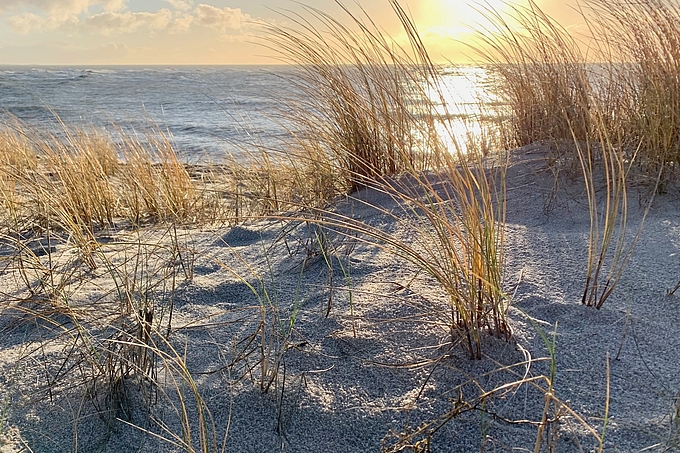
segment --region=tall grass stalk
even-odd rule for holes
[[[582,303],[599,309],[615,289],[632,255],[643,230],[645,221],[662,177],[662,169],[659,170],[653,192],[641,217],[639,225],[634,234],[629,231],[627,218],[628,214],[627,185],[628,175],[635,158],[627,164],[621,147],[615,145],[611,138],[601,129],[601,140],[596,147],[603,148],[600,152],[605,185],[604,208],[599,207],[595,176],[597,171],[593,165],[592,143],[587,142],[583,144],[576,142],[577,151],[583,172],[590,213],[590,227],[586,281],[582,298]]]
[[[624,157],[618,147],[614,145],[606,130],[602,130],[601,143],[603,148],[601,152],[605,186],[604,210],[598,207],[598,196],[595,178],[594,157],[593,147],[598,145],[592,144],[589,140],[584,143],[575,140],[577,151],[583,172],[590,214],[590,227],[586,276],[582,303],[599,309],[614,289],[625,266],[626,249],[627,217],[628,209],[626,179],[629,167],[624,164]],[[609,252],[613,254],[607,275],[603,276]]]
[[[545,404],[541,420],[539,424],[537,436],[534,449],[534,453],[540,453],[541,446],[548,422],[548,418],[550,414],[550,409],[552,404],[559,404],[559,400],[555,399],[555,388],[554,388],[556,373],[556,360],[555,356],[557,332],[558,323],[556,322],[551,341],[539,326],[530,318],[529,318],[540,335],[549,353],[550,365],[550,375],[546,376],[547,384],[547,388],[545,392]]]
[[[325,156],[339,168],[351,192],[364,188],[386,193],[398,200],[404,211],[399,215],[388,213],[397,222],[405,222],[414,230],[415,242],[382,231],[353,218],[329,211],[317,210],[306,220],[336,229],[342,234],[361,234],[364,239],[412,263],[435,278],[448,296],[448,308],[444,318],[453,342],[464,342],[471,357],[482,358],[481,344],[484,331],[507,339],[510,334],[501,284],[505,214],[503,159],[498,167],[491,167],[480,153],[470,150],[466,156],[460,147],[445,149],[444,142],[457,143],[439,79],[439,68],[431,62],[414,23],[398,3],[393,1],[392,6],[409,39],[408,47],[399,47],[369,19],[354,14],[339,2],[349,25],[314,8],[306,8],[306,16],[287,16],[298,28],[267,27],[270,45],[281,54],[283,60],[297,64],[299,74],[292,79],[305,100],[297,104],[286,119],[298,128],[302,150],[312,150],[316,156]],[[390,177],[398,173],[408,176],[401,178]],[[436,111],[443,105],[445,112]]]
[[[616,93],[609,89],[611,98],[616,99],[617,109],[611,108],[618,116],[619,127],[626,131],[627,146],[640,149],[639,162],[644,172],[652,177],[662,170],[661,190],[677,178],[680,158],[680,5],[662,0],[648,0],[633,2],[622,0],[608,1],[592,0],[587,3],[591,12],[590,21],[597,37],[605,41],[608,52],[616,60],[608,62],[618,80]]]
[[[286,106],[290,108],[284,115],[285,122],[294,125],[296,154],[330,159],[351,192],[361,188],[385,175],[393,175],[410,169],[428,167],[440,144],[436,134],[436,126],[430,111],[431,104],[425,88],[432,76],[433,68],[419,40],[411,42],[410,48],[401,47],[383,33],[365,13],[355,14],[337,0],[348,22],[343,22],[316,8],[304,5],[305,15],[284,15],[293,27],[265,25],[266,45],[277,51],[282,62],[294,64],[298,71],[288,79],[293,84],[295,100],[287,101]],[[392,7],[408,27],[415,28],[398,4],[391,0]]]
[[[534,1],[530,0],[527,6],[510,6],[510,14],[503,13],[491,7],[481,10],[492,26],[479,32],[479,43],[475,49],[498,77],[500,82],[498,89],[511,118],[508,125],[507,137],[512,137],[511,146],[522,146],[537,142],[571,140],[574,136],[581,141],[590,135],[590,114],[589,110],[591,90],[585,58],[578,43],[564,27],[544,13]],[[508,114],[501,110],[500,115]]]

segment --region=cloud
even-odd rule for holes
[[[106,13],[121,11],[126,7],[127,0],[0,0],[0,15],[7,13],[17,13],[8,17],[7,21],[14,31],[21,34],[28,34],[31,30],[46,31],[53,30],[65,26],[73,26],[79,22],[79,15],[87,12],[89,7],[96,5],[101,6]],[[24,12],[28,9],[32,12]]]
[[[8,21],[12,29],[16,32],[23,35],[28,34],[29,31],[33,29],[40,28],[44,25],[46,19],[40,16],[30,13],[26,13],[24,14],[10,17]]]
[[[126,6],[127,0],[100,0],[103,7],[105,11],[109,12],[122,11]]]
[[[248,30],[253,18],[239,8],[219,7],[204,3],[196,5],[194,0],[164,0],[168,6],[157,11],[134,12],[129,9],[130,0],[0,0],[0,26],[8,26],[14,33],[26,35],[32,32],[47,33],[51,32],[64,33],[69,37],[98,36],[107,37],[144,32],[151,34],[159,31],[168,38],[173,35],[186,35],[193,39],[202,39],[209,35],[224,41],[239,41],[244,39],[244,33]],[[8,14],[10,8],[20,8]]]
[[[53,30],[66,25],[76,25],[79,19],[75,16],[68,16],[64,17],[48,16],[47,17],[41,16],[31,13],[25,13],[20,15],[12,16],[8,18],[8,22],[11,28],[16,32],[23,35],[27,34],[32,30],[37,30],[46,31]]]
[[[201,25],[219,30],[225,32],[228,30],[240,30],[243,23],[251,20],[250,16],[242,12],[240,8],[235,9],[227,7],[221,8],[206,4],[199,4],[194,11],[197,23]]]
[[[191,10],[192,8],[192,3],[194,3],[190,0],[166,0],[166,2],[170,4],[174,9],[174,10],[182,12],[187,12]]]
[[[146,12],[132,12],[126,11],[121,13],[111,12],[106,12],[88,17],[83,24],[87,27],[96,30],[107,36],[118,33],[130,33],[135,31],[140,28],[146,28],[150,30],[159,30],[167,28],[172,19],[172,14],[169,10],[164,8],[154,13]]]
[[[186,14],[188,15],[180,15],[175,17],[169,27],[169,32],[175,34],[184,33],[189,31],[194,20],[194,16]]]
[[[0,15],[9,11],[17,13],[5,19],[15,33],[26,34],[34,30],[42,32],[60,29],[72,31],[77,29],[94,31],[106,36],[133,32],[141,28],[147,28],[151,30],[166,30],[172,34],[186,33],[194,26],[198,25],[216,30],[224,34],[241,31],[247,21],[251,21],[251,17],[240,9],[227,7],[222,8],[203,3],[193,7],[193,0],[165,0],[172,9],[164,8],[154,12],[131,12],[126,8],[130,0],[0,0]],[[104,10],[98,14],[89,14],[89,8],[96,5]]]
[[[121,11],[125,6],[128,0],[0,0],[0,14],[8,12],[20,12],[28,10],[32,10],[54,16],[58,19],[82,13],[86,11],[90,6],[101,5],[105,11]]]

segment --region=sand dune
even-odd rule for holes
[[[601,433],[609,381],[610,402],[604,452],[675,451],[680,447],[679,396],[680,384],[680,301],[667,293],[680,279],[680,205],[676,190],[657,196],[647,218],[643,235],[616,290],[600,310],[581,305],[590,221],[581,179],[560,174],[557,187],[541,147],[527,147],[517,154],[507,173],[507,222],[504,281],[513,335],[510,341],[484,337],[484,359],[471,361],[461,344],[454,344],[446,323],[447,299],[435,280],[386,251],[351,237],[327,231],[335,256],[325,256],[314,241],[319,227],[283,219],[254,221],[239,226],[189,229],[174,232],[163,228],[115,232],[102,247],[109,262],[135,276],[154,306],[155,362],[146,379],[138,368],[116,383],[92,381],[94,359],[83,352],[83,331],[91,334],[92,349],[122,351],[140,332],[119,333],[135,326],[121,316],[119,299],[121,286],[102,265],[93,270],[76,269],[62,287],[76,320],[53,308],[66,301],[29,300],[4,305],[0,314],[0,409],[4,415],[2,451],[83,452],[181,451],[190,431],[192,448],[201,450],[199,414],[204,416],[209,450],[247,452],[365,452],[391,448],[422,427],[411,443],[431,436],[431,451],[533,451],[545,403],[546,376],[550,374],[549,352],[538,330],[556,338],[554,395],[574,412],[562,409],[543,437],[558,435],[557,451],[592,451],[598,444],[583,422]],[[409,241],[414,231],[404,208],[387,195],[368,189],[336,204],[335,209]],[[630,191],[629,230],[635,233],[649,196],[642,187]],[[14,270],[0,274],[0,287],[8,295],[26,295],[25,286]],[[69,260],[70,247],[55,239],[53,259]],[[265,350],[271,366],[265,373],[258,361]],[[163,341],[169,319],[169,304],[173,305],[170,335]],[[113,358],[97,357],[101,366],[117,361]],[[138,243],[155,245],[140,254]],[[519,385],[503,385],[532,378],[536,380]]]

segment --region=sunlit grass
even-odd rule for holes
[[[61,363],[72,365],[90,398],[105,393],[110,422],[120,418],[126,382],[149,383],[160,391],[176,424],[159,423],[157,432],[144,431],[184,451],[216,451],[215,427],[185,351],[170,340],[177,282],[192,280],[194,251],[179,240],[176,227],[239,223],[263,219],[307,224],[310,244],[327,265],[332,293],[333,263],[338,260],[349,300],[353,336],[363,335],[355,319],[352,269],[338,257],[344,237],[407,262],[414,273],[427,273],[446,302],[425,299],[428,313],[448,337],[447,353],[461,344],[472,359],[483,359],[486,338],[510,339],[509,300],[504,289],[507,157],[501,143],[517,146],[538,142],[555,146],[554,162],[569,158],[580,171],[591,220],[582,303],[600,308],[612,294],[634,250],[643,222],[631,240],[628,225],[628,192],[632,173],[638,164],[655,192],[677,172],[680,137],[676,101],[680,100],[678,10],[657,0],[637,4],[594,2],[592,31],[613,32],[601,45],[600,78],[596,80],[579,42],[535,5],[511,10],[522,30],[509,26],[505,15],[490,9],[486,14],[498,28],[486,37],[485,56],[500,79],[499,91],[510,113],[501,131],[488,130],[478,123],[481,141],[464,143],[454,107],[442,83],[440,68],[431,62],[413,21],[396,2],[391,2],[411,44],[400,47],[369,18],[346,9],[341,19],[309,6],[302,15],[287,15],[291,27],[268,26],[269,45],[297,69],[287,76],[297,91],[285,119],[292,125],[289,156],[260,150],[210,166],[190,166],[180,161],[171,139],[156,130],[140,135],[120,131],[117,140],[100,132],[64,128],[54,136],[14,122],[0,133],[0,239],[8,248],[3,271],[13,274],[20,289],[4,302],[58,331],[67,352]],[[300,268],[291,309],[283,306],[276,295],[276,273],[269,267],[271,250],[260,243],[264,271],[232,249],[233,263],[216,262],[257,299],[257,304],[244,308],[242,337],[223,340],[236,346],[227,368],[235,380],[252,379],[263,393],[278,385],[298,315],[306,261]],[[484,412],[486,402],[522,387],[535,388],[544,399],[544,411],[523,422],[537,428],[535,451],[556,442],[560,416],[569,415],[603,446],[608,413],[608,393],[602,431],[594,429],[559,397],[556,381],[556,334],[550,340],[538,329],[549,351],[550,374],[529,375],[528,368],[539,360],[526,357],[511,381],[488,390],[480,383],[485,376],[469,378],[478,395],[454,400],[452,410],[401,436],[392,451],[425,451],[434,433],[466,411]],[[113,281],[113,289],[90,305],[75,304],[77,292],[92,280],[95,271]],[[339,203],[366,205],[403,229],[401,235],[340,210]],[[115,232],[121,225],[139,234],[128,242],[103,242],[101,232]],[[147,226],[164,226],[170,239],[148,241],[140,233]],[[43,384],[50,393],[67,375],[60,370]],[[389,207],[361,198],[369,191],[381,195]],[[330,297],[324,314],[334,315]],[[632,61],[622,66],[617,59],[623,55]],[[38,250],[30,242],[45,241]],[[68,327],[55,316],[67,317]]]
[[[409,38],[410,47],[400,48],[368,18],[355,15],[345,8],[348,25],[313,8],[307,9],[307,16],[288,17],[298,28],[268,27],[269,45],[281,52],[285,61],[294,64],[297,71],[290,79],[304,97],[286,117],[302,139],[295,144],[318,158],[326,159],[346,181],[350,193],[365,188],[386,192],[400,200],[404,207],[404,217],[411,218],[422,249],[351,218],[320,210],[315,222],[363,235],[378,246],[411,262],[434,277],[449,297],[448,325],[453,342],[459,343],[462,337],[471,357],[480,358],[484,331],[500,337],[509,337],[501,279],[503,262],[502,254],[504,231],[504,161],[500,158],[500,168],[488,168],[481,151],[458,142],[459,129],[453,122],[438,67],[432,63],[413,23],[405,11],[394,1],[393,7]],[[409,184],[403,185],[392,177],[401,174],[411,175]],[[502,176],[494,180],[496,171]]]
[[[673,150],[680,145],[680,137],[676,131],[679,124],[674,105],[677,73],[676,50],[680,49],[675,39],[678,13],[677,9],[662,2],[592,2],[584,4],[583,18],[593,36],[592,47],[584,50],[584,44],[532,2],[526,7],[512,7],[512,27],[507,17],[492,9],[487,9],[487,16],[494,25],[482,39],[486,46],[481,52],[499,78],[499,92],[510,113],[510,118],[505,124],[505,136],[513,138],[513,145],[520,146],[537,142],[551,145],[556,152],[547,163],[553,165],[557,175],[561,168],[581,169],[591,220],[583,303],[600,308],[615,288],[642,232],[645,214],[633,238],[628,235],[628,186],[631,179],[643,181],[654,193],[677,176],[677,167]],[[600,181],[604,182],[604,202],[598,190]]]
[[[294,125],[300,155],[311,154],[314,160],[322,157],[332,162],[337,172],[352,192],[382,177],[410,170],[427,168],[440,150],[441,143],[431,111],[432,103],[427,92],[435,70],[420,42],[412,40],[410,48],[402,48],[382,32],[370,18],[355,14],[345,8],[345,23],[313,7],[305,7],[306,15],[285,15],[293,27],[266,26],[267,45],[279,53],[283,62],[296,66],[295,76],[288,78],[294,89],[286,104],[290,109],[284,114],[287,121]],[[407,14],[394,2],[395,11],[405,20]]]

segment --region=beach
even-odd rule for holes
[[[553,444],[560,451],[592,451],[599,446],[595,435],[604,431],[604,452],[675,451],[680,441],[678,419],[678,296],[666,294],[677,282],[680,212],[675,189],[654,197],[642,234],[614,292],[599,310],[582,304],[590,220],[582,182],[563,174],[556,181],[546,163],[547,149],[536,144],[514,152],[507,173],[507,222],[505,231],[503,284],[512,336],[508,341],[488,335],[482,338],[483,359],[474,361],[443,320],[448,310],[446,294],[434,279],[399,257],[354,235],[327,229],[324,234],[333,244],[333,256],[324,255],[315,243],[320,225],[279,217],[220,227],[119,229],[100,239],[102,254],[136,278],[154,309],[151,347],[123,353],[140,332],[120,333],[131,326],[121,319],[119,286],[105,269],[77,270],[61,288],[68,297],[69,311],[60,310],[59,301],[14,297],[0,311],[3,341],[0,353],[4,431],[1,451],[284,451],[335,452],[388,451],[428,443],[431,451],[533,451],[546,403],[547,379],[554,363],[553,402],[542,430],[541,451]],[[367,189],[337,200],[331,209],[417,244],[408,210],[387,193]],[[92,363],[122,366],[116,353],[134,361],[148,352],[149,366],[118,373],[116,382],[105,382]],[[635,234],[650,198],[649,188],[629,190],[628,229]],[[66,259],[72,249],[56,236],[53,244],[40,243],[42,259]],[[0,287],[13,296],[27,293],[16,270],[4,270]],[[116,351],[108,358],[91,358],[81,343],[86,332],[102,351]],[[137,244],[153,244],[153,250],[140,253]],[[13,254],[5,243],[3,257]]]
[[[258,36],[282,65],[267,73],[251,67],[102,67],[0,68],[7,111],[0,123],[0,452],[506,452],[665,452],[680,451],[680,339],[679,335],[680,161],[680,6],[662,1],[592,0],[574,13],[592,36],[586,42],[535,4],[481,8],[486,24],[466,43],[479,58],[473,66],[436,64],[428,52],[429,32],[419,32],[408,8],[389,2],[401,30],[395,39],[361,7],[328,11],[307,7],[279,14],[289,21],[258,21]],[[201,15],[207,5],[172,0],[172,6]],[[208,93],[218,82],[230,88],[221,98]]]

